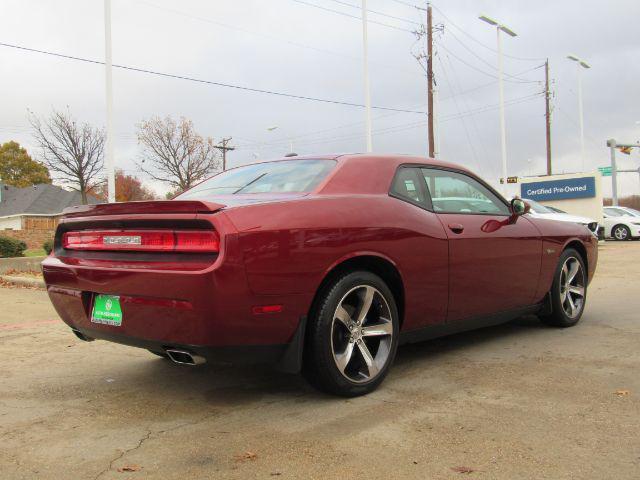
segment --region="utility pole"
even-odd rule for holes
[[[104,18],[105,40],[105,75],[106,97],[107,122],[106,135],[106,160],[105,164],[107,177],[108,203],[115,203],[115,184],[113,124],[113,101],[112,78],[112,52],[111,29],[111,0],[104,0]]]
[[[547,166],[547,175],[552,175],[551,141],[551,118],[550,103],[549,70],[549,63],[548,58],[545,63],[545,103],[546,131],[546,144]]]
[[[220,143],[219,145],[215,146],[215,148],[219,149],[222,153],[223,161],[222,170],[226,172],[226,159],[227,151],[231,151],[235,150],[235,147],[228,146],[229,142],[232,140],[232,136],[227,138],[223,138]]]
[[[607,141],[607,146],[610,147],[611,166],[612,174],[612,206],[618,206],[617,180],[617,170],[615,149],[617,144],[615,139],[611,139]]]
[[[434,106],[433,89],[434,85],[433,66],[433,43],[432,8],[430,3],[428,3],[427,8],[427,69],[428,91],[428,154],[429,158],[435,157],[434,116]]]
[[[362,0],[362,24],[363,46],[363,70],[364,84],[365,106],[366,136],[366,144],[367,152],[372,152],[372,131],[371,108],[371,102],[370,85],[368,63],[368,44],[367,21],[367,5],[366,0]]]

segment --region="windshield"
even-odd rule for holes
[[[530,205],[531,210],[535,213],[544,214],[550,214],[557,213],[550,209],[540,204],[535,201],[528,199],[523,199],[526,203]]]
[[[306,193],[314,189],[327,175],[334,167],[336,162],[332,160],[288,160],[282,161],[260,163],[239,167],[223,172],[208,179],[175,198],[179,200],[194,199],[205,199],[212,196],[221,195],[272,193]]]

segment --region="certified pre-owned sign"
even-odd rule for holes
[[[587,198],[595,197],[595,177],[581,177],[568,179],[543,181],[521,184],[521,197],[539,201],[550,200]]]

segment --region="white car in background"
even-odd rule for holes
[[[593,235],[597,237],[599,225],[597,221],[585,217],[577,216],[565,213],[559,213],[557,210],[551,209],[532,200],[524,198],[523,200],[530,206],[530,213],[532,216],[566,222],[577,223],[584,225],[590,230]]]
[[[619,213],[620,215],[625,216],[640,217],[640,211],[629,207],[615,206],[611,206],[603,208],[605,213],[609,212],[613,217],[615,213]]]
[[[604,234],[605,238],[613,238],[622,241],[640,237],[640,212],[631,208],[623,207],[604,207],[603,211],[604,217]]]

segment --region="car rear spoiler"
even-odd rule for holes
[[[64,217],[78,217],[91,216],[133,214],[172,214],[205,213],[213,213],[227,206],[223,204],[203,201],[181,200],[172,200],[168,201],[146,201],[84,205],[70,207],[63,210]]]

